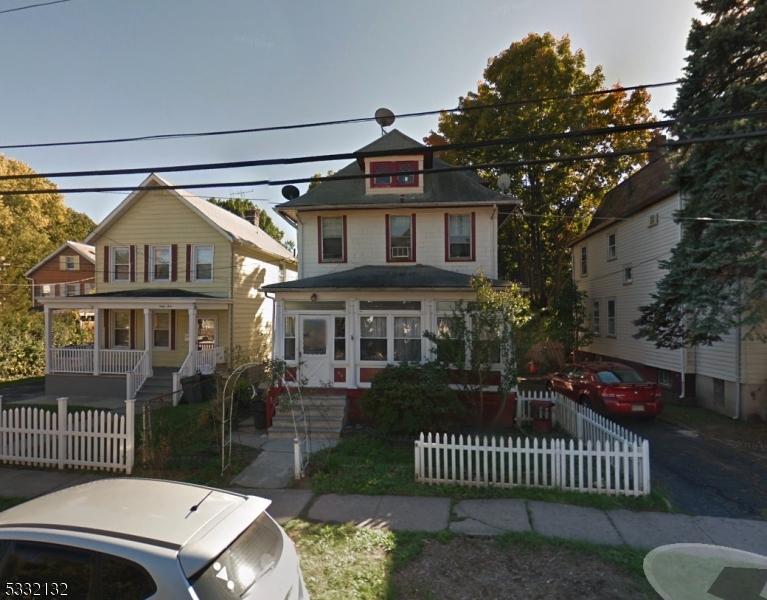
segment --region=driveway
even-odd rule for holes
[[[653,422],[622,421],[622,424],[649,440],[651,456],[651,472],[653,484],[658,486],[677,511],[691,514],[738,518],[767,519],[767,458],[746,450],[738,449],[700,435],[692,430],[657,420]]]
[[[31,399],[45,394],[45,382],[44,378],[41,378],[17,383],[11,383],[0,386],[0,394],[5,402],[12,402]]]

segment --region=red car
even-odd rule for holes
[[[626,415],[635,415],[650,418],[654,417],[662,411],[662,391],[656,383],[648,382],[636,371],[630,367],[620,363],[610,362],[583,362],[568,365],[560,372],[549,376],[547,383],[547,389],[559,392],[575,401],[586,405],[603,414]]]

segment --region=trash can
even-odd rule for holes
[[[548,400],[533,400],[531,403],[533,431],[539,433],[546,433],[551,432],[553,428],[552,411],[554,403]]]
[[[202,374],[200,376],[200,384],[202,401],[208,401],[213,399],[217,396],[216,392],[217,384],[215,375],[211,374],[206,375]]]
[[[195,375],[181,379],[181,383],[183,395],[182,394],[181,402],[190,404],[199,403],[203,401],[200,378],[199,374],[195,374]]]
[[[253,401],[253,410],[254,426],[256,430],[267,430],[267,407],[265,399],[263,397],[263,393],[259,393]]]

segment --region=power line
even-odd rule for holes
[[[120,143],[192,138],[269,132],[291,130],[360,123],[375,121],[375,117],[358,117],[351,118],[249,128],[192,132],[155,134],[140,136],[72,141],[0,145],[0,150],[15,149]],[[576,98],[621,93],[643,89],[649,89],[679,84],[681,80],[630,86],[624,86],[585,92],[579,92],[488,104],[478,104],[470,106],[438,109],[402,113],[395,115],[397,119],[429,116],[439,114],[503,108]]]
[[[73,193],[118,192],[178,190],[256,186],[275,186],[315,182],[369,179],[377,175],[367,173],[351,175],[337,175],[274,180],[266,179],[257,180],[196,183],[181,185],[118,186],[79,188],[51,188],[19,190],[0,190],[0,195],[35,195],[51,193]],[[401,171],[397,175],[433,175],[443,173],[476,170],[509,169],[531,166],[617,158],[625,156],[644,154],[654,151],[653,147],[640,147],[615,151],[525,160],[442,167]],[[684,140],[679,140],[658,145],[672,148],[701,143],[718,142],[767,136],[767,129]]]
[[[392,155],[408,155],[459,150],[466,150],[503,145],[513,145],[531,143],[541,143],[558,140],[576,139],[584,137],[607,136],[626,132],[668,128],[679,122],[674,119],[653,121],[550,133],[515,136],[468,142],[462,142],[433,146],[353,152],[250,160],[163,166],[120,168],[94,170],[49,172],[0,175],[0,180],[65,178],[72,177],[107,176],[139,174],[151,172],[158,173],[184,172],[210,170],[224,170],[263,166],[276,166],[355,159],[361,157],[378,157]],[[767,116],[767,110],[725,114],[689,119],[686,123],[712,123],[755,118]],[[669,146],[675,142],[668,142]]]
[[[10,13],[30,9],[48,6],[73,1],[71,0],[54,0],[52,1],[22,6],[10,9],[0,10],[0,14]]]

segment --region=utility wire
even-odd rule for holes
[[[35,195],[51,193],[66,193],[121,192],[200,189],[211,188],[274,186],[315,182],[358,180],[369,179],[380,175],[368,173],[351,175],[337,175],[274,180],[266,179],[257,180],[196,183],[181,185],[115,186],[106,187],[22,189],[0,190],[0,195]],[[444,173],[477,170],[510,169],[531,166],[617,158],[631,155],[646,154],[656,149],[652,147],[640,147],[606,152],[504,162],[487,163],[398,171],[396,175],[434,175]],[[767,135],[767,129],[752,131],[674,141],[656,145],[674,148],[700,143],[706,143],[755,138]]]
[[[376,117],[358,117],[352,118],[260,127],[196,132],[154,134],[142,136],[94,139],[88,140],[0,145],[0,150],[30,148],[121,143],[218,136],[292,130],[376,121]],[[402,113],[395,115],[396,119],[420,117],[446,113],[464,112],[511,107],[584,97],[622,93],[642,89],[648,89],[679,84],[681,80],[670,81],[631,86],[623,86],[586,92],[556,95],[497,103],[485,104]]]
[[[48,6],[73,1],[71,0],[54,0],[47,2],[22,6],[10,9],[0,10],[0,14],[10,13],[30,9]]]
[[[251,160],[164,166],[157,166],[76,171],[67,171],[0,175],[0,180],[17,180],[126,175],[148,173],[161,173],[233,169],[263,166],[276,166],[355,159],[362,157],[377,157],[393,155],[413,155],[428,152],[439,152],[531,143],[542,143],[551,141],[610,135],[635,131],[658,129],[665,129],[677,123],[675,119],[654,121],[585,129],[499,138],[446,144],[438,146],[424,146],[394,149],[275,158]],[[767,110],[725,114],[689,119],[686,123],[711,123],[767,117]],[[714,138],[698,138],[714,141]],[[666,143],[673,145],[674,141]]]

